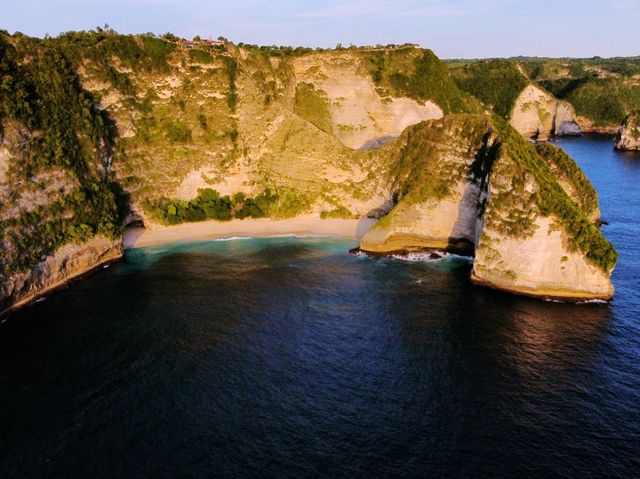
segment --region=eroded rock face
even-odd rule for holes
[[[554,219],[547,217],[539,217],[535,219],[534,233],[524,238],[505,236],[486,225],[476,251],[471,279],[476,283],[507,291],[551,299],[576,300],[611,299],[613,295],[613,287],[608,274],[587,261],[581,252],[568,250],[563,232],[554,225]]]
[[[575,120],[564,120],[559,126],[556,130],[556,135],[563,136],[580,136],[582,133],[581,128]]]
[[[390,154],[388,177],[399,193],[399,201],[392,210],[361,239],[361,249],[371,252],[384,253],[431,248],[444,249],[464,253],[471,253],[478,235],[478,209],[484,198],[489,156],[495,138],[487,119],[481,116],[451,115],[443,119],[423,123],[408,130],[399,140]]]
[[[451,187],[451,194],[443,199],[429,199],[413,204],[400,203],[386,221],[390,224],[386,226],[379,226],[369,231],[361,240],[361,249],[371,252],[384,253],[430,248],[454,251],[467,254],[472,252],[477,233],[477,209],[481,194],[481,188],[472,182],[460,181]]]
[[[334,133],[344,145],[354,149],[365,149],[375,147],[400,135],[405,128],[425,120],[442,118],[443,114],[441,107],[431,101],[423,103],[407,98],[382,98],[378,93],[369,73],[359,59],[348,53],[340,54],[334,52],[330,54],[314,54],[296,58],[293,66],[297,82],[313,84],[318,90],[326,94],[328,108]]]
[[[98,65],[78,69],[83,86],[94,93],[118,130],[118,145],[127,155],[113,158],[104,132],[100,141],[77,124],[75,137],[62,130],[43,138],[77,138],[68,150],[83,152],[71,165],[62,154],[55,165],[39,161],[26,147],[41,132],[29,130],[17,120],[3,125],[4,137],[0,157],[0,306],[19,305],[89,269],[121,257],[119,240],[119,218],[111,182],[121,185],[148,226],[143,204],[158,197],[192,200],[200,188],[214,188],[223,194],[277,192],[279,201],[270,213],[281,218],[307,214],[333,218],[383,217],[362,240],[362,249],[374,252],[435,248],[477,254],[473,280],[494,287],[543,296],[553,287],[567,297],[586,294],[604,298],[612,261],[588,278],[593,259],[574,245],[572,233],[550,210],[535,203],[543,178],[555,178],[557,203],[573,209],[571,200],[583,211],[573,218],[587,223],[598,211],[582,199],[583,188],[557,162],[547,164],[531,145],[484,115],[443,115],[443,109],[453,111],[445,94],[440,104],[398,96],[375,83],[368,52],[310,52],[300,55],[274,57],[229,45],[204,62],[192,57],[186,49],[178,49],[168,58],[164,74],[134,67],[125,70],[114,56],[114,67],[133,87],[132,99],[119,90],[128,82],[113,84],[100,78]],[[521,95],[512,119],[523,135],[576,134],[573,109],[531,84]],[[532,270],[551,277],[536,288],[523,265],[554,259],[561,253],[561,274],[544,268]],[[560,235],[548,256],[535,257],[544,244],[527,246],[519,257],[517,248],[550,229]],[[389,75],[402,77],[423,52],[402,48]],[[47,98],[55,85],[78,85],[62,76],[51,84],[36,82]],[[81,91],[63,91],[50,103],[57,105]],[[75,117],[84,119],[88,99]],[[431,88],[446,79],[441,71]],[[495,248],[501,256],[494,257],[488,247]],[[537,169],[552,168],[541,176]]]
[[[633,150],[637,151],[640,150],[640,112],[637,111],[630,114],[625,118],[620,127],[615,140],[615,145],[616,149],[625,150]]]
[[[115,189],[110,176],[115,133],[104,114],[80,85],[78,77],[60,54],[49,50],[41,55],[30,56],[14,46],[14,40],[0,33],[0,76],[8,81],[0,98],[0,182],[0,312],[26,303],[75,276],[121,256],[120,219]]]
[[[525,138],[535,138],[540,141],[546,141],[550,135],[580,135],[581,131],[576,121],[576,115],[574,109],[568,102],[559,100],[535,85],[529,84],[521,93],[517,99],[511,114],[510,124]]]
[[[82,244],[68,244],[56,250],[54,254],[48,256],[28,272],[14,274],[6,279],[0,290],[0,313],[5,309],[18,307],[29,302],[45,293],[62,285],[75,277],[82,275],[96,268],[121,258],[123,253],[121,241],[97,236]]]
[[[399,167],[390,161],[391,181],[402,194],[394,208],[361,239],[361,250],[376,253],[419,250],[427,248],[445,249],[449,251],[475,253],[471,279],[478,284],[516,293],[539,297],[570,300],[611,299],[613,292],[610,276],[617,254],[592,222],[598,217],[597,195],[584,175],[570,157],[551,145],[532,146],[508,127],[497,126],[486,119],[466,115],[418,124],[403,135],[397,152]],[[413,157],[412,151],[423,152],[422,160]]]

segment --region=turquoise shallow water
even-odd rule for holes
[[[410,477],[426,475],[474,477],[632,477],[640,470],[640,300],[638,293],[640,206],[640,158],[612,152],[609,138],[587,137],[557,143],[577,158],[600,192],[603,218],[610,222],[604,231],[622,253],[614,277],[617,293],[613,303],[579,305],[547,303],[475,287],[468,282],[469,262],[459,257],[433,262],[361,257],[347,254],[352,242],[326,238],[281,238],[206,242],[133,250],[120,262],[14,315],[0,327],[0,477]]]

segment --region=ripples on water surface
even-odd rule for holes
[[[640,160],[611,152],[609,140],[585,138],[558,142],[578,159],[600,192],[603,217],[611,223],[604,231],[622,253],[614,278],[618,294],[611,305],[578,305],[546,303],[474,287],[468,281],[469,262],[456,257],[430,262],[348,256],[349,242],[317,238],[282,238],[199,243],[129,251],[126,260],[20,312],[0,327],[0,477],[210,477],[214,476],[363,477],[420,476],[631,477],[640,471],[640,340],[638,282],[640,263]]]

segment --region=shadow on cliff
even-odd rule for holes
[[[501,144],[491,137],[491,132],[487,132],[483,137],[482,146],[477,152],[473,161],[469,167],[467,173],[469,180],[459,205],[457,216],[448,241],[447,251],[467,256],[473,256],[480,231],[477,231],[479,220],[483,219],[489,192],[489,178]],[[470,214],[470,210],[475,209],[475,214]]]
[[[360,219],[357,224],[355,234],[355,238],[359,243],[362,238],[371,228],[378,220],[378,218],[366,217]]]

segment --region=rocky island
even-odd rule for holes
[[[313,217],[329,221],[380,219],[361,239],[360,249],[373,253],[441,249],[475,256],[470,279],[480,285],[537,297],[569,300],[610,299],[614,293],[610,278],[618,255],[596,226],[599,215],[597,194],[574,160],[552,145],[530,145],[528,138],[581,132],[572,105],[531,82],[522,69],[508,67],[516,79],[507,96],[487,97],[475,92],[477,71],[454,72],[432,52],[412,45],[326,50],[235,44],[225,40],[187,42],[172,36],[123,35],[104,30],[66,34],[42,40],[0,33],[0,242],[0,311],[23,304],[65,281],[121,257],[123,227],[137,222],[151,229],[192,222]]]

